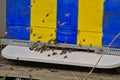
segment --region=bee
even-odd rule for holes
[[[50,34],[51,38],[53,35],[54,34]]]
[[[64,55],[64,59],[68,58],[67,54],[65,57]]]
[[[39,36],[38,39],[41,39],[43,37]]]
[[[83,39],[83,42],[85,42],[85,39]]]
[[[61,55],[63,55],[62,51],[60,54]]]
[[[62,26],[63,26],[67,24],[67,22],[64,22],[59,25]]]
[[[36,52],[38,48],[36,48],[35,51]]]
[[[37,2],[35,1],[37,0],[33,0],[33,3]]]
[[[45,48],[48,52],[50,49],[49,47],[45,47]]]
[[[33,44],[32,47],[35,48],[39,45],[37,41],[36,43]]]
[[[99,49],[99,52],[98,53],[100,54],[104,52],[104,50],[103,49]]]
[[[40,41],[38,41],[33,44],[33,45],[37,45]]]
[[[31,51],[35,49],[32,47],[29,48]]]
[[[53,42],[56,42],[56,39],[54,39]]]
[[[80,47],[83,45],[79,44]]]
[[[53,52],[52,55],[57,55],[57,53],[55,52]]]
[[[30,31],[31,35],[33,32],[32,28]]]
[[[46,14],[46,17],[50,16],[49,15],[49,14],[50,13]]]
[[[48,41],[48,45],[49,43],[50,45],[53,40],[52,39]]]
[[[59,44],[55,38],[53,41],[54,45],[55,45]]]
[[[90,47],[92,47],[92,44],[90,44]]]
[[[33,37],[37,35],[35,34],[33,34]]]
[[[66,13],[65,16],[65,17],[69,17],[71,14],[70,13]]]
[[[42,48],[36,48],[35,51],[39,52],[41,49]]]
[[[40,53],[43,53],[43,49],[41,49]]]
[[[26,28],[27,31],[31,33],[33,32],[32,28]]]
[[[49,57],[52,55],[48,54],[48,58]]]
[[[33,48],[35,48],[40,44],[37,44],[41,41],[38,41],[36,42],[28,49],[33,50],[35,49]]]
[[[42,22],[45,23],[45,20],[43,18]]]

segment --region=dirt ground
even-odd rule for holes
[[[92,69],[90,68],[81,67],[71,66],[59,65],[51,64],[39,63],[29,62],[15,61],[4,59],[0,54],[0,76],[4,76],[7,75],[9,77],[15,77],[30,78],[30,77],[34,79],[47,80],[82,80],[82,78]],[[120,80],[120,74],[116,73],[115,70],[115,69],[110,70],[96,69],[95,70],[90,76],[89,80]],[[104,79],[99,79],[102,78]]]

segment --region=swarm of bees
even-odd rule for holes
[[[57,50],[58,48],[56,45],[55,47],[49,47],[49,46],[47,46],[45,43],[42,47],[40,47],[40,41],[38,41],[33,44],[33,43],[31,47],[29,47],[30,50],[33,51],[42,53],[46,51],[50,51],[51,49],[52,53],[47,55],[48,57],[51,57],[51,56],[56,56],[56,55],[63,55],[64,57],[63,58],[65,59],[68,58],[67,53],[71,53],[72,52],[72,49],[60,49],[61,50],[61,53],[58,53],[54,51]],[[48,44],[51,44],[53,41],[55,45],[57,44],[57,41],[56,40],[53,40],[52,39],[48,41]],[[52,34],[51,34],[52,37]],[[64,55],[65,55],[65,56]]]
[[[68,53],[70,53],[74,51],[75,50],[71,48],[69,49],[63,48],[59,48],[58,45],[59,43],[55,40],[57,39],[52,39],[52,37],[55,35],[53,34],[48,35],[51,37],[51,39],[47,41],[49,42],[41,46],[40,47],[40,43],[42,41],[38,41],[33,44],[32,45],[32,46],[28,48],[32,51],[43,53],[46,51],[52,51],[51,55],[50,53],[46,56],[49,57],[59,55],[63,55],[64,57],[63,56],[64,59],[68,58],[67,52]],[[81,42],[80,40],[79,46],[82,47],[83,46],[82,43],[83,41],[85,44],[86,40],[84,39],[83,38]],[[59,49],[62,51],[59,53],[55,52],[55,50],[58,50]],[[44,38],[42,36],[38,36],[38,39]],[[52,45],[50,44],[54,44],[54,47],[51,47],[47,45]],[[47,17],[49,16],[49,12],[47,15],[46,13],[46,17]],[[90,49],[87,49],[87,52],[90,52]],[[33,34],[34,38],[36,35],[37,34]],[[92,44],[89,44],[90,47],[92,47]],[[67,36],[66,39],[65,37],[66,41],[68,40]],[[68,44],[68,42],[65,42],[65,44]],[[32,31],[32,30],[33,29],[29,30]]]

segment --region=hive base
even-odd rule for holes
[[[92,67],[96,64],[99,59],[101,55],[101,54],[90,53],[84,52],[73,52],[62,55],[60,55],[61,51],[62,50],[56,50],[53,52],[57,52],[57,55],[52,55],[53,51],[46,51],[42,53],[33,51],[30,51],[28,47],[12,46],[8,45],[10,46],[5,47],[2,51],[2,56],[5,58],[14,60],[27,61],[37,62],[52,63],[57,64],[70,65],[79,66],[88,67]],[[103,68],[107,69],[120,67],[120,56],[106,55],[104,55],[99,63],[96,68]],[[47,55],[50,54],[49,56]],[[66,55],[66,59],[65,57]]]

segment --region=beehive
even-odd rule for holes
[[[7,0],[6,5],[7,3],[7,9],[6,7],[7,14],[6,21],[7,27],[6,29],[8,33],[6,37],[6,38],[11,39],[28,40],[35,41],[39,40],[43,42],[47,42],[52,39],[52,40],[56,39],[58,43],[63,43],[74,44],[78,45],[79,44],[85,46],[100,46],[98,47],[106,46],[111,42],[115,35],[117,35],[120,31],[119,27],[120,25],[120,9],[120,1],[118,0],[106,0],[104,3],[104,0]],[[119,44],[120,40],[119,37],[112,45],[111,47],[119,48],[120,42]]]

